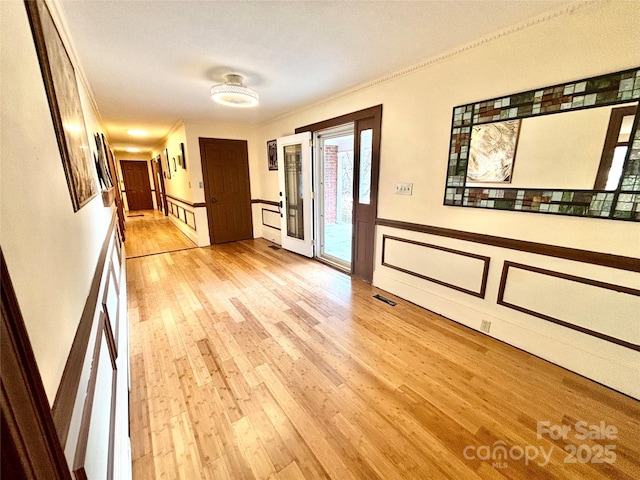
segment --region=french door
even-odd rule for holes
[[[277,139],[277,147],[279,190],[279,198],[281,214],[281,240],[283,248],[311,258],[314,254],[312,206],[311,151],[311,132],[304,132],[297,134]]]
[[[315,132],[314,137],[314,160],[315,200],[316,204],[315,253],[317,257],[346,271],[351,272],[353,225],[353,183],[355,153],[354,148],[354,122]]]

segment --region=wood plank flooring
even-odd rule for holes
[[[126,252],[127,258],[131,258],[192,248],[197,246],[173,224],[170,219],[158,210],[128,211],[126,217]]]
[[[131,427],[134,479],[262,479],[285,480],[316,479],[566,479],[640,479],[640,402],[628,397],[397,298],[321,264],[278,249],[263,240],[251,240],[127,260],[131,348]],[[576,422],[617,427],[615,440],[578,439]],[[537,422],[547,422],[554,432],[563,426],[572,428],[566,439],[537,436]],[[398,302],[396,308],[372,298],[377,292]],[[542,452],[551,456],[546,464]]]

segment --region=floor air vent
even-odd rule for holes
[[[372,297],[391,305],[389,306],[396,306],[397,304],[397,303],[381,295],[377,294]]]
[[[278,250],[282,248],[281,247],[274,245],[269,245],[268,248],[270,248],[274,250]]]

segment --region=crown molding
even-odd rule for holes
[[[273,122],[328,103],[341,98],[353,95],[359,92],[396,79],[413,74],[424,69],[494,41],[556,18],[569,15],[591,4],[598,3],[609,3],[610,0],[583,0],[550,10],[546,12],[480,37],[470,42],[458,46],[413,65],[409,66],[373,80],[361,83],[330,96],[285,113],[275,116],[268,120],[258,123],[257,126],[265,126]]]

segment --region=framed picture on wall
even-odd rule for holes
[[[43,78],[63,166],[74,211],[77,211],[89,202],[98,192],[94,163],[91,154],[77,82],[73,65],[47,6],[43,0],[25,2],[26,7]]]
[[[185,153],[184,143],[180,143],[181,157],[180,157],[182,160],[182,168],[185,169],[187,168],[186,162],[186,158]]]
[[[272,171],[278,169],[277,155],[277,140],[271,140],[267,142],[268,164],[268,170]]]
[[[170,159],[167,147],[164,151],[164,162],[166,162],[166,169],[164,172],[167,179],[171,179],[172,178],[171,171]]]

